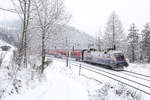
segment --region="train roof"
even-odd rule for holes
[[[116,50],[112,50],[106,51],[108,50],[102,51],[93,51],[92,49],[92,52],[97,52],[106,53],[104,52],[109,53],[122,53],[122,51]]]
[[[107,52],[114,53],[122,53],[122,51],[116,50],[111,50]]]

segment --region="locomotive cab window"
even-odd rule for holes
[[[117,60],[124,60],[124,55],[121,53],[115,53],[114,55]]]

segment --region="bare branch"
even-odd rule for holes
[[[18,13],[14,10],[10,9],[0,8],[0,10],[7,11],[13,13]]]

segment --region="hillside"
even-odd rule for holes
[[[47,46],[49,50],[49,48],[54,49],[54,48],[61,49],[67,49],[65,48],[72,49],[74,46],[74,49],[84,49],[88,48],[89,43],[90,44],[93,44],[94,42],[94,38],[88,34],[77,29],[73,27],[69,26],[62,26],[64,27],[57,25],[56,26],[57,30],[55,30],[55,31],[57,35],[55,36],[57,37],[53,36],[52,37],[52,38],[56,37],[55,38],[56,39],[50,39],[50,41],[48,41]],[[20,33],[19,29],[14,26],[8,26],[8,28],[4,27],[0,23],[0,40],[2,40],[14,46],[17,46],[18,45],[18,41],[20,34],[18,33]],[[35,36],[34,32],[33,30],[33,34],[36,38],[32,40],[30,40],[31,47],[33,47],[33,44],[37,44],[35,43],[40,42],[39,36]],[[67,41],[67,48],[66,45],[66,39]],[[57,31],[58,29],[58,33]]]
[[[56,41],[55,40],[57,47],[55,48],[59,49],[64,48],[65,50],[66,46],[66,39],[68,43],[67,44],[69,49],[72,49],[74,46],[74,49],[84,49],[88,48],[89,43],[90,44],[93,44],[94,42],[94,38],[86,33],[84,32],[82,32],[75,28],[70,26],[67,26],[63,27],[61,36],[57,37],[60,39]]]
[[[20,28],[21,30],[20,26],[21,27],[19,22],[15,20],[16,21],[0,21],[0,40],[2,40],[8,43],[9,44],[13,45],[14,46],[18,46],[18,42],[21,31]]]

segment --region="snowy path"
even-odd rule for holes
[[[6,98],[3,100],[88,100],[88,97],[86,89],[85,89],[79,81],[71,79],[67,77],[66,77],[59,72],[51,69],[57,67],[58,68],[59,66],[63,66],[64,63],[60,62],[54,61],[53,65],[46,69],[45,72],[46,77],[46,81],[42,82],[42,84],[38,84],[36,88],[27,91],[23,94],[18,95],[14,95]]]

